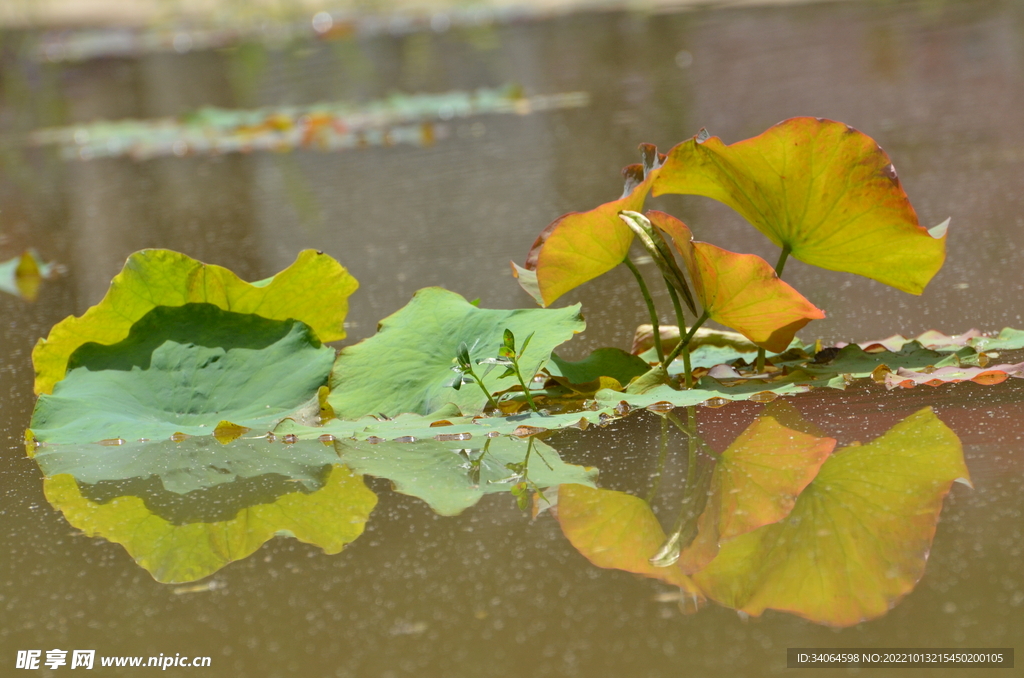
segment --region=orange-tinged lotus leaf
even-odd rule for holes
[[[618,215],[622,210],[641,211],[658,171],[655,167],[657,155],[652,146],[643,147],[650,163],[646,172],[642,165],[631,165],[623,170],[626,180],[626,192],[620,199],[605,203],[589,211],[570,213],[558,218],[543,230],[534,243],[523,268],[513,267],[524,286],[543,306],[547,306],[572,289],[607,272],[623,262],[633,241],[634,234],[621,220]],[[522,275],[524,270],[536,272],[536,280]]]
[[[921,226],[889,158],[873,139],[840,122],[800,116],[781,122],[756,137],[726,146],[718,137],[699,135],[674,147],[654,182],[653,195],[671,193],[704,195],[732,207],[780,247],[788,247],[796,258],[819,267],[862,275],[918,295],[944,263],[946,223],[929,230]]]
[[[713,320],[738,331],[758,346],[774,352],[784,352],[797,332],[811,320],[825,318],[824,313],[777,276],[773,268],[757,255],[733,253],[710,244],[692,240],[692,234],[683,222],[663,212],[651,211],[646,214],[651,223],[669,235],[683,259],[690,275],[696,297]]]
[[[722,544],[718,557],[692,578],[707,597],[755,616],[769,608],[791,612],[816,622],[843,627],[882,616],[914,587],[923,574],[944,497],[955,480],[969,478],[958,437],[927,408],[915,413],[869,444],[844,448],[827,459],[814,481],[801,493],[790,515],[780,522],[753,530]]]
[[[698,523],[698,535],[692,544],[680,555],[679,566],[688,575],[702,570],[718,554],[719,544],[763,526],[778,522],[790,514],[798,496],[813,479],[836,444],[836,439],[814,435],[804,426],[797,424],[795,428],[785,425],[801,416],[791,404],[776,401],[772,403],[723,453],[714,471],[708,504]]]
[[[667,536],[645,500],[626,493],[574,484],[562,484],[559,489],[557,516],[563,532],[572,545],[597,567],[627,571],[673,584],[695,595],[699,595],[691,580],[676,567],[654,567],[648,560],[660,549]]]

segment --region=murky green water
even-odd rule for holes
[[[345,452],[377,497],[363,533],[335,556],[285,537],[272,540],[196,585],[158,583],[117,544],[83,536],[43,496],[43,475],[21,443],[33,407],[31,347],[54,323],[97,302],[129,253],[144,247],[171,247],[256,281],[282,269],[305,246],[323,250],[345,264],[363,285],[351,301],[349,339],[365,338],[420,287],[439,284],[498,309],[532,305],[509,274],[508,259],[521,262],[539,229],[564,211],[588,208],[619,194],[619,172],[645,140],[666,148],[705,127],[731,143],[796,114],[840,119],[873,136],[889,153],[925,225],[952,217],[947,263],[922,297],[911,297],[871,281],[790,263],[785,278],[829,314],[802,332],[804,339],[867,340],[892,334],[1022,327],[1024,192],[1024,14],[1015,2],[850,3],[652,15],[607,13],[394,36],[354,37],[51,64],[31,60],[31,36],[5,35],[0,120],[6,143],[0,180],[0,262],[30,247],[67,268],[65,276],[43,282],[34,303],[0,292],[0,431],[3,435],[0,504],[7,557],[0,561],[0,661],[12,674],[17,650],[94,649],[101,655],[211,656],[211,668],[169,669],[165,675],[326,676],[757,676],[784,673],[787,647],[1014,647],[1022,637],[1021,488],[1024,386],[1017,378],[993,387],[969,383],[886,392],[876,384],[785,399],[841,448],[872,441],[927,406],[960,439],[974,489],[955,483],[945,501],[922,579],[887,615],[838,630],[777,610],[749,619],[712,602],[694,614],[676,586],[591,564],[566,536],[566,512],[530,517],[508,492],[489,492],[456,516],[440,517],[422,499],[393,491],[394,478],[358,450]],[[32,129],[177,115],[208,105],[236,109],[379,100],[389,94],[497,88],[517,82],[529,97],[581,91],[589,96],[587,107],[435,117],[425,141],[367,143],[362,150],[167,155],[137,162],[128,157],[65,161],[57,148],[23,145]],[[641,411],[608,427],[562,432],[544,440],[567,463],[598,468],[600,487],[645,496],[666,450],[653,510],[667,532],[676,520],[688,463],[687,436],[671,427],[663,449],[659,415]],[[626,347],[645,313],[626,275],[615,272],[579,289],[589,329],[564,351],[574,357],[606,344]],[[657,201],[675,210],[700,236],[734,249],[775,257],[768,242],[723,207],[695,198]],[[720,409],[696,408],[696,428],[713,452],[723,453],[766,406],[734,403]],[[180,523],[258,498],[290,496],[280,485],[251,483],[234,496],[212,494],[169,516]],[[311,460],[305,489],[328,483]],[[136,675],[157,670],[97,668],[101,675]],[[970,669],[927,671],[929,675],[974,675]],[[93,484],[89,498],[101,504],[106,495]],[[876,676],[902,674],[900,669],[864,670]],[[870,586],[853,585],[861,599],[873,596]],[[823,608],[849,608],[850,595]]]

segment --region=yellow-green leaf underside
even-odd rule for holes
[[[692,234],[683,222],[665,213],[650,210],[647,215],[653,225],[668,234],[685,262],[698,300],[711,319],[739,332],[759,346],[773,352],[785,351],[796,333],[811,320],[824,318],[824,313],[776,275],[775,270],[757,255],[733,253],[710,244],[692,241]]]
[[[804,262],[828,269],[862,275],[914,294],[919,294],[945,261],[945,225],[928,230],[921,226],[887,154],[869,137],[840,122],[807,117],[785,120],[758,136],[726,146],[717,136],[700,141],[695,137],[674,147],[654,180],[652,190],[655,196],[668,193],[702,195],[731,206],[780,247],[788,247],[792,255]]]

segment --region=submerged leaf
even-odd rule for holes
[[[955,480],[969,478],[960,441],[927,407],[904,420],[872,443],[844,448],[827,460],[812,483],[801,493],[790,515],[782,522],[758,528],[723,544],[717,558],[693,580],[708,597],[757,617],[768,607],[791,612],[820,623],[844,627],[884,615],[898,600],[911,591],[923,573],[944,497]]]
[[[919,294],[945,261],[945,223],[930,231],[921,226],[887,154],[869,137],[844,124],[818,118],[802,117],[785,120],[758,136],[726,146],[718,137],[694,138],[674,147],[653,183],[653,196],[669,193],[703,195],[731,206],[776,244],[808,264],[862,275],[914,294]]]
[[[318,411],[317,389],[326,382],[334,359],[334,349],[323,346],[306,324],[292,320],[270,320],[253,315],[224,311],[210,304],[189,304],[173,308],[158,306],[133,325],[127,338],[113,345],[83,344],[69,357],[67,374],[51,393],[39,396],[30,425],[35,440],[51,443],[91,443],[106,439],[169,439],[173,434],[212,435],[224,422],[265,432],[307,405]]]
[[[663,212],[651,211],[646,214],[652,224],[669,235],[684,260],[694,286],[695,295],[712,320],[737,330],[755,344],[773,352],[785,351],[797,332],[811,320],[824,318],[824,314],[789,285],[778,278],[773,268],[761,258],[754,255],[733,253],[706,243],[693,241],[691,232],[681,221]]]
[[[382,321],[375,336],[342,350],[335,364],[331,380],[331,393],[328,400],[339,417],[349,419],[380,413],[390,416],[408,412],[426,414],[451,402],[466,413],[482,411],[486,401],[484,393],[476,385],[456,391],[452,387],[452,365],[458,354],[473,364],[496,355],[504,343],[506,329],[522,336],[537,332],[528,349],[519,360],[520,369],[525,379],[530,379],[544,366],[554,348],[585,328],[578,305],[560,309],[494,310],[474,307],[458,294],[437,287],[420,290],[405,307]],[[492,372],[486,375],[476,372],[490,393],[500,392],[519,382]],[[467,348],[464,354],[460,347],[464,342]]]
[[[36,372],[35,393],[50,393],[57,382],[64,378],[70,356],[82,345],[91,342],[108,346],[124,340],[135,323],[158,306],[178,307],[191,303],[208,303],[227,311],[275,320],[299,320],[311,327],[319,341],[328,342],[345,338],[343,324],[347,311],[347,299],[359,285],[339,263],[329,256],[312,250],[303,250],[292,265],[272,278],[247,284],[226,268],[204,264],[174,251],[151,249],[131,254],[122,271],[113,280],[103,300],[80,317],[68,317],[53,327],[47,338],[39,341],[33,351],[33,362]]]

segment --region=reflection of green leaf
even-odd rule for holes
[[[221,420],[266,431],[310,400],[327,378],[335,352],[322,345],[307,325],[297,321],[270,320],[256,316],[224,311],[210,304],[190,304],[176,308],[156,307],[135,324],[127,338],[111,347],[91,343],[80,346],[68,359],[69,371],[51,395],[40,395],[30,426],[37,441],[57,443],[86,443],[109,439],[166,439],[177,432],[193,435],[210,435]]]
[[[164,440],[145,442],[130,442],[117,446],[92,444],[43,446],[36,451],[34,458],[46,476],[69,473],[81,484],[92,485],[106,481],[129,480],[135,478],[157,478],[163,489],[171,493],[184,494],[232,482],[241,478],[252,478],[268,474],[276,474],[311,489],[318,487],[320,468],[337,462],[337,455],[333,448],[317,442],[301,442],[289,445],[272,443],[265,439],[238,439],[223,445],[210,435],[178,441]]]
[[[391,480],[398,492],[420,498],[441,515],[455,515],[474,505],[486,494],[510,491],[519,480],[510,471],[510,467],[525,462],[529,442],[506,437],[479,438],[474,442],[424,440],[410,443],[378,443],[343,441],[336,442],[342,462],[359,472]],[[526,476],[530,482],[540,488],[570,483],[592,486],[596,470],[564,463],[555,450],[541,441],[534,439]]]
[[[934,236],[921,226],[886,153],[869,137],[839,122],[806,117],[785,120],[758,136],[726,146],[718,137],[705,138],[695,137],[674,147],[653,183],[653,196],[669,193],[703,195],[731,206],[778,246],[788,248],[795,257],[815,266],[862,275],[918,295],[942,265],[945,257],[945,226],[934,229]]]
[[[152,512],[141,497],[124,495],[102,503],[85,498],[71,474],[63,474],[44,479],[44,489],[48,501],[63,513],[68,522],[89,536],[100,536],[124,546],[131,556],[158,581],[168,583],[195,581],[210,575],[230,563],[247,557],[276,534],[284,534],[320,547],[328,554],[336,553],[361,535],[366,521],[376,502],[376,496],[363,484],[362,477],[337,464],[333,469],[323,488],[308,495],[300,487],[268,504],[255,504],[242,509],[231,519],[214,522],[198,522],[176,525]]]
[[[55,383],[64,378],[70,356],[79,346],[91,342],[109,346],[125,339],[134,323],[158,306],[178,307],[190,303],[207,303],[238,314],[250,314],[273,320],[298,320],[310,326],[320,341],[329,342],[344,338],[343,322],[347,312],[347,299],[358,285],[342,266],[329,256],[309,250],[303,251],[292,265],[272,278],[256,283],[246,283],[230,271],[218,266],[204,264],[179,253],[166,250],[143,250],[132,255],[115,278],[103,300],[80,317],[68,317],[52,328],[48,337],[39,341],[33,351],[37,393],[50,393]]]
[[[527,352],[519,361],[522,374],[528,379],[538,372],[548,360],[551,350],[585,328],[578,305],[561,309],[497,310],[476,308],[459,295],[440,288],[426,288],[418,292],[407,306],[381,321],[378,333],[373,337],[343,350],[336,361],[331,380],[332,392],[328,400],[339,418],[353,419],[364,415],[382,413],[390,417],[404,412],[427,413],[453,402],[464,412],[479,412],[487,400],[478,387],[455,390],[451,386],[457,376],[452,370],[461,342],[467,345],[470,360],[474,362],[494,357],[503,342],[506,328],[523,337],[536,332]],[[486,376],[480,375],[485,387],[492,393],[504,390],[519,382],[492,372]]]
[[[697,595],[697,590],[690,579],[675,567],[656,567],[648,561],[659,549],[665,540],[664,530],[644,500],[626,493],[577,485],[563,485],[559,488],[557,517],[565,536],[580,553],[598,567],[623,570],[663,581]]]
[[[822,623],[843,627],[882,615],[912,589],[923,573],[943,499],[954,480],[968,477],[960,441],[928,408],[909,417],[869,444],[844,448],[828,459],[813,482],[803,491],[789,516],[781,522],[751,531],[723,544],[719,554],[706,569],[694,575],[694,580],[707,597],[757,616],[767,608],[785,610]]]
[[[780,521],[791,512],[797,497],[814,478],[822,464],[835,446],[835,439],[803,432],[799,413],[791,404],[777,401],[770,404],[762,413],[722,454],[713,474],[707,507],[698,522],[699,532],[692,545],[680,555],[679,565],[684,572],[691,574],[704,568],[717,554],[719,544],[762,526]]]

